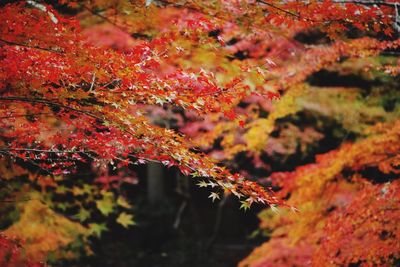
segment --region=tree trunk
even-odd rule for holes
[[[160,202],[164,199],[164,186],[163,167],[161,164],[157,163],[149,162],[147,168],[147,195],[149,203],[154,204],[156,204]]]

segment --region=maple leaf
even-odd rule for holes
[[[111,213],[112,213],[114,209],[114,205],[113,194],[110,192],[103,192],[103,198],[95,202],[98,209],[103,215],[107,216]]]
[[[199,182],[196,184],[200,187],[207,187],[208,185],[208,183],[203,180]]]
[[[65,194],[68,190],[68,188],[64,186],[60,185],[58,187],[57,185],[56,192],[58,194]]]
[[[72,188],[72,192],[74,196],[77,196],[85,194],[85,192],[82,188],[75,186]]]
[[[108,230],[105,223],[90,223],[89,226],[89,230],[91,234],[93,234],[99,238],[101,237],[101,235],[103,232]]]
[[[243,200],[245,201],[240,201],[241,204],[240,209],[243,209],[245,211],[249,209],[250,209],[251,205],[251,203],[247,201]]]
[[[212,203],[213,201],[214,203],[215,199],[220,199],[220,197],[218,193],[214,192],[213,192],[208,196],[210,197],[207,197],[212,199]]]
[[[131,225],[133,225],[135,224],[133,220],[133,215],[122,212],[122,214],[121,212],[116,220],[116,221],[124,227],[127,228]]]
[[[120,196],[117,199],[117,204],[122,207],[128,209],[132,208],[132,205],[130,204],[129,203],[124,197]]]
[[[276,205],[270,205],[271,210],[275,213],[279,214],[280,212],[278,208],[277,209]]]
[[[78,219],[79,219],[79,221],[83,222],[90,218],[91,215],[89,211],[84,208],[80,208],[78,214],[77,213],[74,217]]]

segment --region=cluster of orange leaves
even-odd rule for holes
[[[391,266],[400,256],[400,249],[398,241],[400,237],[400,228],[398,224],[400,213],[400,185],[398,179],[382,184],[374,184],[363,177],[362,171],[369,168],[377,168],[385,175],[399,175],[400,121],[393,124],[379,124],[371,129],[371,136],[361,141],[351,144],[344,144],[338,149],[316,157],[316,163],[298,167],[294,172],[280,173],[274,173],[270,179],[282,187],[281,194],[288,197],[288,203],[297,206],[300,212],[296,214],[289,213],[284,210],[277,214],[266,211],[261,214],[261,228],[271,232],[271,240],[255,250],[250,256],[243,261],[240,266],[347,266],[351,264],[360,264],[360,266]]]

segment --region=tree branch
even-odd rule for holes
[[[0,101],[16,101],[33,103],[37,103],[44,104],[50,106],[54,106],[58,107],[86,115],[88,116],[99,120],[104,121],[104,119],[90,112],[84,110],[80,110],[72,107],[57,103],[54,102],[46,99],[36,98],[19,97],[15,96],[11,96],[9,97],[0,97]]]
[[[382,1],[378,0],[374,1],[365,0],[367,1],[359,0],[332,0],[333,3],[350,3],[362,5],[381,5],[390,6],[394,6],[397,4],[395,3],[389,3],[386,1]]]
[[[14,42],[6,40],[0,38],[0,42],[2,42],[8,45],[16,46],[20,46],[30,48],[39,50],[48,52],[61,54],[65,54],[65,52],[64,51],[60,51],[49,48],[46,48],[38,46],[34,46],[26,44]]]
[[[288,11],[277,6],[270,3],[266,2],[262,0],[257,0],[256,2],[263,4],[280,11],[288,15],[293,16],[299,18],[300,18],[302,17],[298,14]]]

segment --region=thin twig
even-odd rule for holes
[[[47,99],[39,98],[20,97],[16,96],[11,96],[9,97],[0,97],[0,101],[17,101],[33,103],[37,103],[44,104],[50,106],[54,106],[62,108],[79,113],[84,114],[90,117],[104,121],[104,119],[88,111],[78,109],[65,105],[54,102]]]
[[[7,116],[1,116],[0,119],[16,118],[21,117],[37,116],[40,115],[50,115],[53,113],[34,113],[32,114],[18,114]]]
[[[124,32],[130,34],[126,29],[119,25],[118,24],[107,17],[101,14],[100,13],[93,10],[89,7],[86,5],[82,5],[82,7],[93,15],[98,17],[114,26]]]
[[[395,2],[391,3],[386,1],[374,0],[376,1],[371,1],[365,0],[367,1],[357,0],[332,0],[333,3],[351,3],[361,5],[380,5],[391,6],[395,6],[396,4]]]
[[[55,50],[51,48],[46,48],[38,46],[28,45],[30,44],[19,43],[2,39],[3,38],[0,38],[0,42],[2,42],[8,45],[19,46],[35,49],[48,52],[56,53],[61,54],[66,54],[64,53],[66,52],[62,51]]]
[[[22,151],[31,152],[48,153],[81,153],[85,154],[91,151],[83,151],[65,150],[48,150],[42,149],[24,148],[0,148],[0,151]]]
[[[181,219],[183,212],[185,209],[187,205],[187,201],[185,199],[180,206],[177,213],[176,218],[174,222],[173,227],[174,229],[178,229],[180,224]]]
[[[270,3],[266,2],[262,0],[257,0],[258,3],[261,3],[275,9],[280,11],[291,16],[298,17],[296,18],[300,18],[302,17],[298,14],[288,11],[277,6]]]

